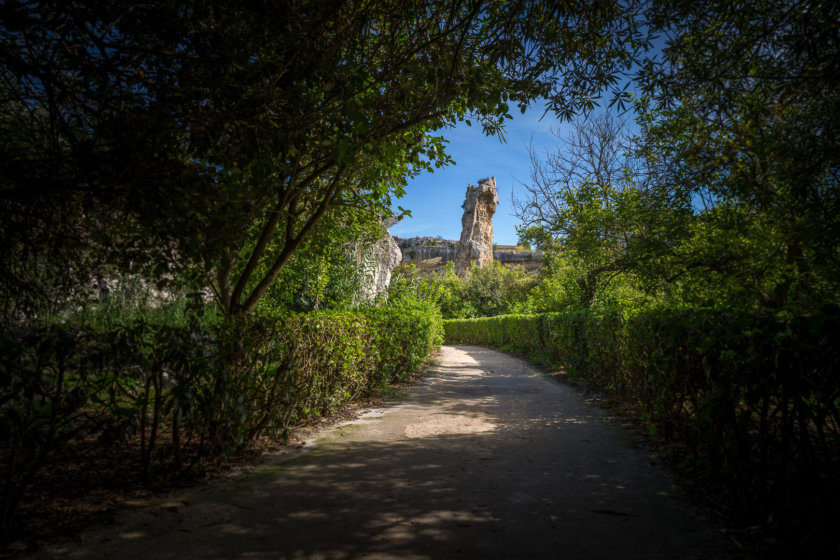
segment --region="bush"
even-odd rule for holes
[[[404,267],[397,272],[390,291],[408,292],[433,303],[439,307],[443,318],[484,317],[519,312],[527,308],[528,293],[534,286],[537,280],[536,275],[517,266],[513,267],[506,266],[494,261],[492,265],[472,268],[462,276],[456,274],[451,263],[442,270],[431,272],[419,272],[416,267]]]
[[[443,326],[439,308],[430,302],[410,296],[404,296],[384,306],[367,308],[362,312],[374,326],[374,346],[378,348],[377,361],[374,370],[379,378],[372,379],[372,388],[382,384],[403,379],[410,373],[419,370],[426,361],[434,349],[439,348],[443,340]]]

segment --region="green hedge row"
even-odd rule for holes
[[[357,312],[319,312],[278,317],[252,317],[240,322],[190,327],[153,324],[139,320],[106,328],[55,325],[0,332],[0,468],[2,529],[9,531],[27,487],[36,482],[37,473],[54,461],[84,455],[92,446],[126,446],[126,450],[139,448],[138,460],[146,481],[192,468],[199,460],[229,456],[260,435],[282,436],[307,417],[327,413],[336,406],[419,369],[443,337],[439,310],[417,302],[405,303]]]
[[[650,423],[651,433],[667,442],[679,442],[685,453],[683,465],[725,485],[743,515],[793,531],[803,529],[812,537],[826,528],[827,518],[837,518],[838,476],[840,465],[840,317],[834,312],[806,316],[766,317],[713,309],[648,309],[632,313],[587,311],[444,321],[446,342],[508,347],[525,354],[542,354],[572,373],[595,384]]]

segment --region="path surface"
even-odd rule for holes
[[[355,423],[328,430],[309,452],[276,465],[262,467],[237,480],[179,495],[154,507],[124,513],[115,524],[83,535],[80,543],[67,547],[56,546],[41,553],[41,558],[116,559],[436,558],[501,558],[600,559],[729,558],[726,541],[693,513],[664,476],[648,465],[647,452],[634,446],[632,434],[607,422],[601,412],[584,403],[571,388],[549,379],[519,360],[487,348],[449,345],[426,379],[384,408],[369,411]]]

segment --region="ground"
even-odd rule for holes
[[[648,453],[632,432],[606,420],[603,412],[589,405],[570,387],[552,380],[519,359],[486,348],[448,345],[426,377],[411,389],[351,421],[317,431],[301,447],[269,456],[263,465],[231,480],[173,493],[149,506],[123,511],[112,524],[84,532],[77,541],[51,544],[32,558],[161,558],[442,558],[446,557],[549,558],[733,558],[732,543],[692,508],[665,474],[649,463]]]

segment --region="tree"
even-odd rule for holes
[[[567,263],[586,273],[579,276],[584,303],[590,300],[597,273],[611,275],[630,270],[652,291],[695,303],[780,308],[812,308],[840,296],[840,235],[838,169],[840,131],[836,33],[840,12],[833,4],[811,1],[793,3],[772,1],[743,3],[713,2],[653,2],[646,22],[667,37],[664,49],[644,63],[638,79],[646,96],[637,106],[641,132],[632,158],[618,167],[630,165],[633,189],[595,190],[592,185],[610,183],[582,139],[566,159],[550,159],[537,168],[528,203],[519,205],[524,223],[532,226],[538,210],[548,215],[540,229],[526,228],[522,233],[563,240]],[[610,228],[625,241],[609,241]],[[557,187],[564,182],[576,181],[572,190]],[[637,195],[636,201],[617,196],[618,192]],[[633,220],[618,223],[632,207]],[[591,186],[583,179],[594,176]]]
[[[573,273],[576,288],[566,287],[567,298],[574,293],[577,304],[588,306],[615,280],[623,274],[639,272],[675,235],[671,221],[682,213],[680,205],[664,199],[648,183],[643,161],[632,156],[633,144],[623,122],[612,113],[604,112],[593,118],[576,120],[568,138],[558,137],[562,144],[554,151],[540,156],[532,151],[531,183],[523,184],[525,197],[513,199],[514,213],[521,221],[519,237],[534,241],[550,254],[545,274],[560,274],[566,279]]]
[[[837,39],[840,9],[835,3],[812,0],[797,1],[728,2],[713,0],[704,2],[658,2],[653,5],[648,20],[669,38],[660,59],[647,62],[641,77],[649,103],[645,129],[646,156],[655,164],[660,185],[678,196],[690,198],[698,214],[691,259],[684,254],[683,263],[696,263],[692,274],[702,274],[704,283],[722,278],[739,278],[736,301],[777,308],[793,305],[806,308],[837,299],[840,274],[840,190],[838,184],[840,165],[840,43]]]
[[[523,109],[538,96],[549,99],[550,107],[565,117],[591,107],[595,98],[635,61],[646,40],[636,25],[637,2],[570,2],[390,1],[256,2],[188,1],[138,4],[119,0],[86,0],[74,2],[7,1],[3,8],[2,48],[3,172],[0,195],[9,214],[22,217],[4,232],[4,244],[15,244],[35,233],[43,240],[66,237],[63,229],[36,228],[65,197],[79,201],[67,215],[79,244],[51,243],[70,261],[84,249],[98,265],[108,261],[159,278],[175,272],[195,285],[212,285],[222,308],[231,315],[248,314],[332,208],[377,215],[390,211],[392,197],[400,197],[407,176],[450,161],[433,131],[467,117],[479,120],[487,133],[500,134],[511,103]],[[17,274],[11,265],[3,273]]]

